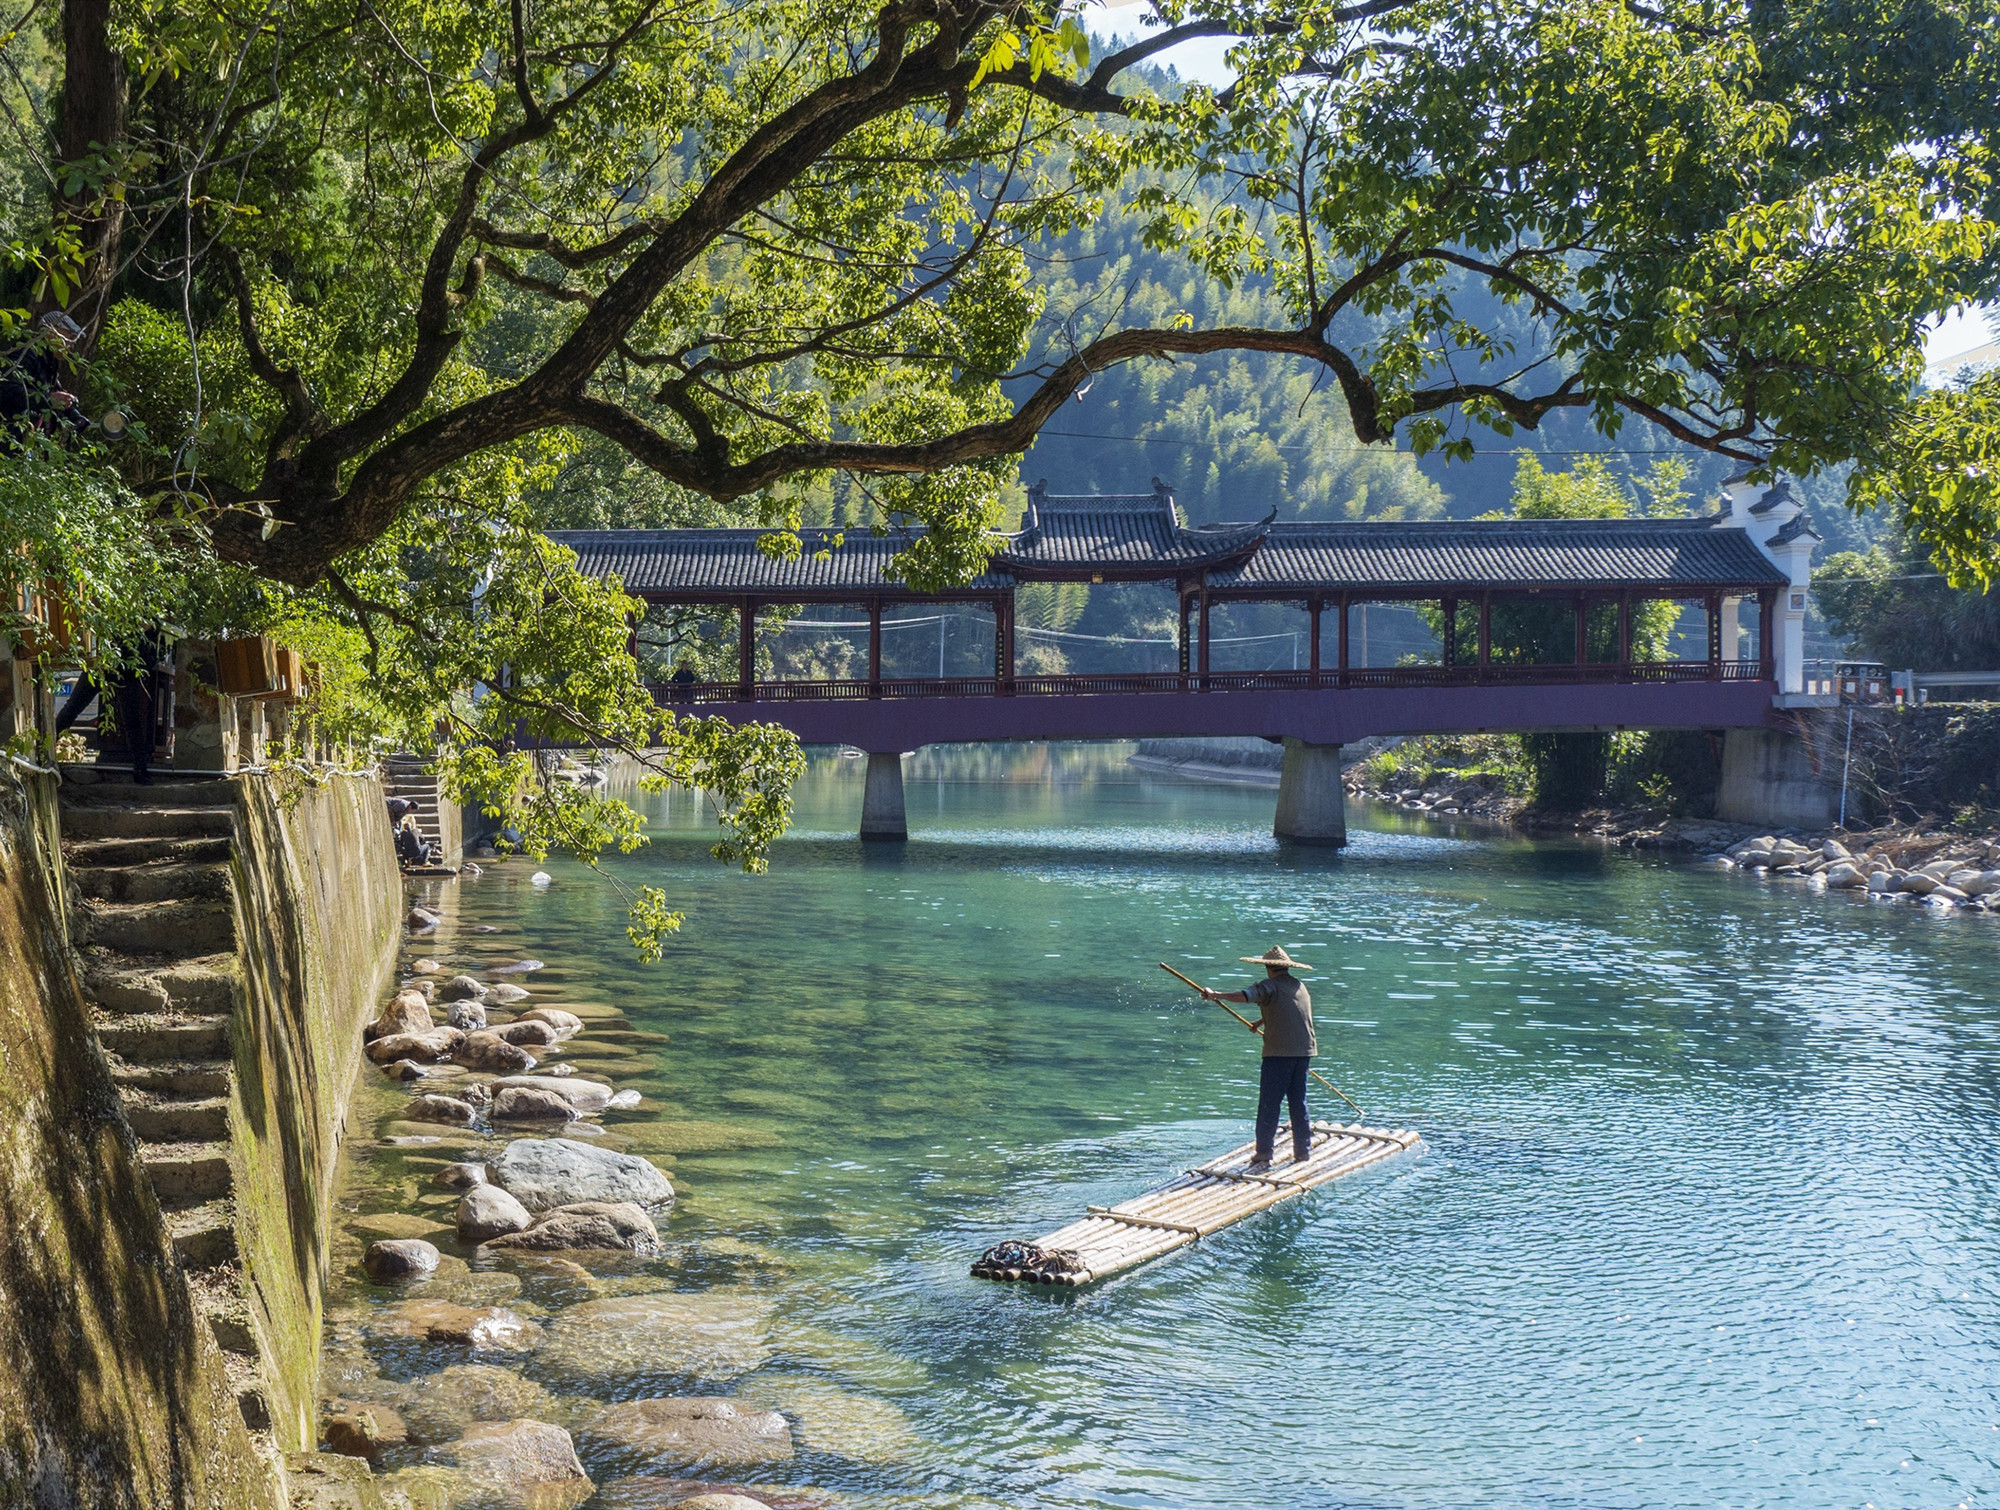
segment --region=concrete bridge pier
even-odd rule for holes
[[[867,772],[859,837],[864,841],[903,841],[907,839],[907,827],[901,751],[869,751],[867,755]]]
[[[1840,815],[1841,746],[1835,742],[1830,749],[1816,749],[1794,732],[1767,728],[1732,728],[1725,731],[1716,817],[1726,821],[1774,827],[1818,828],[1834,824]],[[1850,805],[1850,814],[1858,808],[1858,801]]]
[[[1273,832],[1278,839],[1295,843],[1340,847],[1346,844],[1341,744],[1313,744],[1287,736],[1285,742]]]

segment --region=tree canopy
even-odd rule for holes
[[[617,517],[636,478],[676,512],[787,527],[838,491],[929,529],[900,565],[918,586],[960,580],[981,566],[1018,456],[1069,401],[1121,367],[1219,357],[1221,409],[1234,371],[1336,394],[1353,444],[1385,453],[1355,484],[1424,494],[1388,465],[1393,447],[1467,455],[1482,432],[1513,438],[1569,413],[1613,436],[1631,421],[1756,469],[1811,473],[1850,461],[1853,501],[1895,507],[1955,576],[1983,582],[2000,570],[1992,388],[1920,394],[1925,318],[1996,291],[1993,0],[1282,0],[1153,0],[1142,40],[1093,54],[1073,12],[1039,0],[778,0],[752,7],[697,0],[260,0],[60,0],[0,34],[11,316],[62,305],[81,322],[84,407],[131,414],[127,440],[81,437],[34,453],[132,511],[215,614],[348,646],[356,704],[415,731],[442,712],[456,748],[496,750],[520,727],[678,749],[618,644],[628,599],[585,582],[534,533],[550,491],[581,479],[590,512]],[[1108,217],[1132,217],[1149,255],[1183,271],[1147,295],[1052,266],[1049,248]],[[786,758],[746,740],[709,746],[754,860]],[[1218,88],[1163,76],[1152,62],[1189,38],[1226,38],[1233,83]],[[585,849],[625,832],[602,814],[581,830]]]

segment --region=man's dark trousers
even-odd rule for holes
[[[1266,1056],[1262,1062],[1256,1132],[1257,1159],[1267,1162],[1272,1158],[1281,1102],[1288,1102],[1293,1135],[1295,1158],[1302,1162],[1310,1155],[1311,1134],[1306,1105],[1306,1088],[1310,1062],[1310,1056]]]

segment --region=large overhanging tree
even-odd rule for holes
[[[616,447],[678,489],[783,527],[808,489],[840,475],[930,532],[902,566],[920,584],[960,579],[980,566],[1012,461],[1066,401],[1112,364],[1250,350],[1295,358],[1337,385],[1359,441],[1456,450],[1577,410],[1609,433],[1634,420],[1756,468],[1806,472],[1854,460],[1856,501],[1899,506],[1954,573],[1984,578],[2000,567],[1995,378],[1964,394],[1919,396],[1924,318],[1996,290],[1991,139],[2000,73],[1992,0],[1823,0],[1747,7],[1718,0],[1156,0],[1145,40],[1092,57],[1074,16],[1033,3],[666,0],[257,0],[65,0],[62,107],[48,116],[51,224],[16,247],[88,327],[93,380],[134,407],[155,445],[124,453],[125,482],[203,532],[220,559],[348,618],[373,646],[423,664],[440,615],[467,614],[510,561],[561,573],[529,545],[522,489],[579,443]],[[1266,329],[1127,324],[1115,308],[1045,311],[1036,266],[1064,230],[1105,212],[1143,215],[1151,242],[1186,254],[1191,276],[1268,285],[1287,314]],[[508,714],[633,730],[631,673],[595,704],[552,644],[539,683],[516,672]],[[1179,40],[1230,38],[1231,86],[1165,86],[1149,63]],[[468,649],[428,689],[479,670]],[[615,594],[578,611],[616,616]]]

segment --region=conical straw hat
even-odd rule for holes
[[[1282,946],[1273,946],[1265,955],[1254,957],[1240,957],[1242,962],[1260,964],[1289,969],[1305,969],[1310,967],[1303,962],[1291,957]]]

